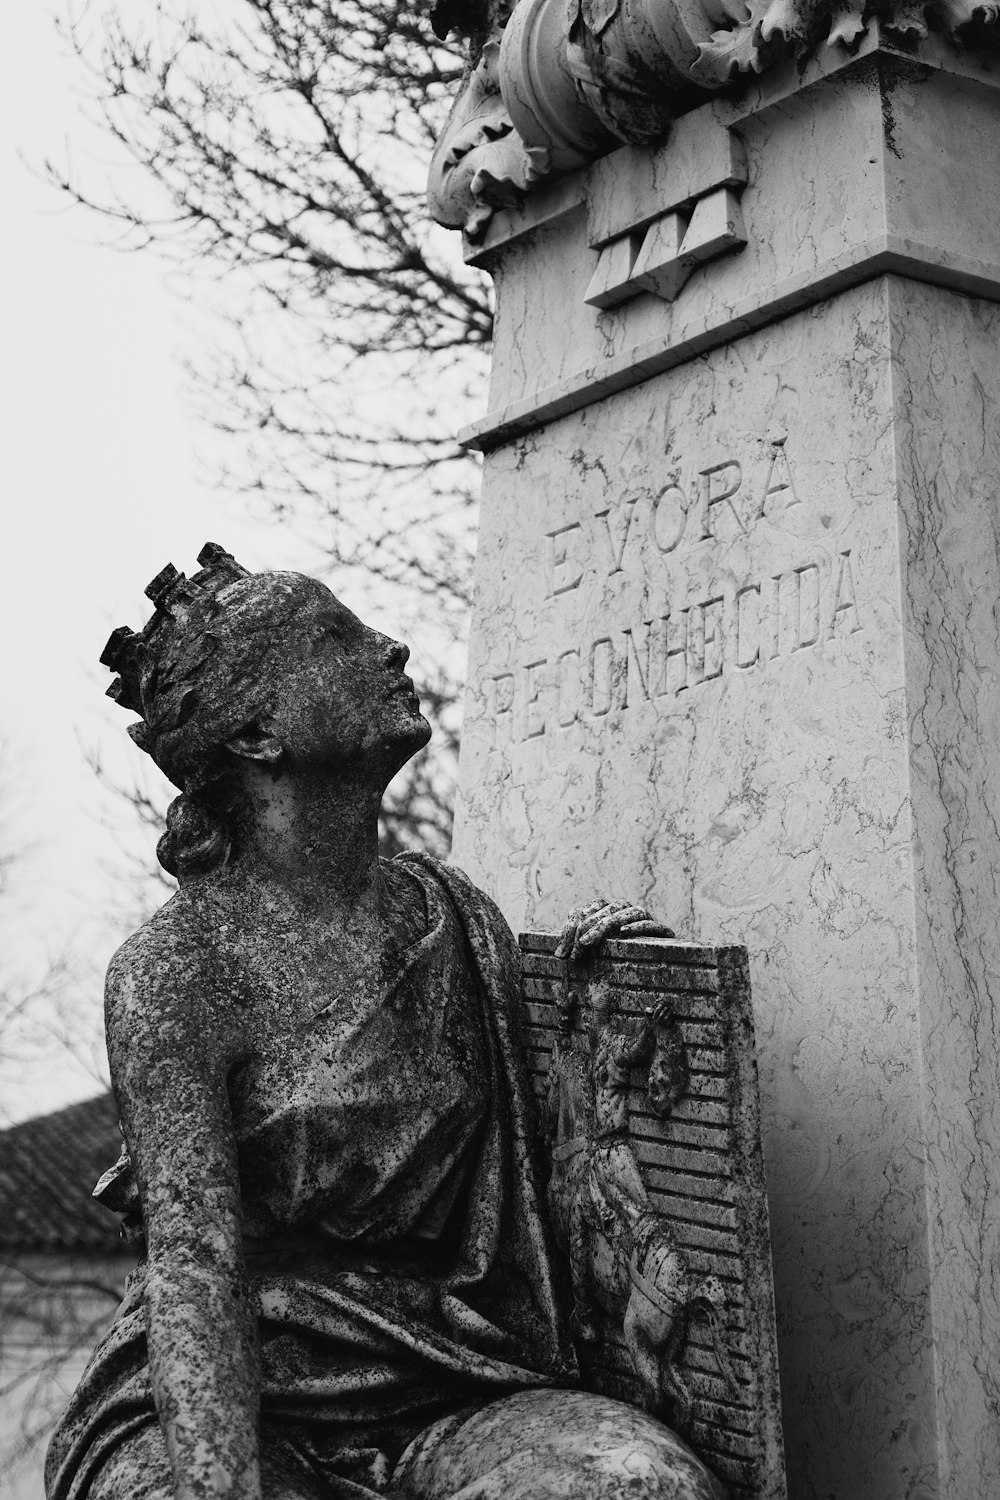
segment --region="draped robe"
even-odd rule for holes
[[[533,1161],[533,1113],[520,1036],[518,947],[498,910],[461,872],[415,853],[399,859],[424,890],[427,930],[406,952],[390,983],[368,1004],[349,1004],[335,994],[304,1024],[275,1039],[272,1052],[253,1057],[229,1079],[244,1219],[246,1265],[261,1331],[261,1435],[284,1445],[339,1495],[382,1491],[405,1444],[443,1415],[478,1408],[512,1391],[576,1383],[576,1363],[554,1272]],[[50,1444],[46,1475],[48,1500],[84,1500],[91,1480],[119,1445],[157,1421],[148,1366],[143,1294],[145,1267],[139,1263],[113,1325],[97,1348]]]

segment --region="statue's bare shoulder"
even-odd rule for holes
[[[146,1069],[166,1066],[190,1077],[224,1076],[239,1052],[239,982],[225,964],[218,945],[211,941],[196,903],[178,893],[115,952],[108,969],[105,990],[105,1017],[113,1081],[118,1094],[130,1093]]]

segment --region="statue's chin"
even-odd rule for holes
[[[430,722],[421,714],[416,714],[405,732],[400,734],[398,741],[398,750],[399,768],[426,746],[432,737],[432,728]]]
[[[422,715],[420,715],[420,728],[416,729],[414,738],[417,742],[416,748],[421,749],[429,742],[432,737],[432,728],[430,722]]]

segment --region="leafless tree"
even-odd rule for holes
[[[48,1437],[90,1354],[122,1298],[125,1280],[134,1258],[124,1254],[49,1253],[3,1247],[0,1253],[0,1491],[16,1496],[29,1477],[40,1473]]]
[[[156,0],[130,10],[89,11],[66,28],[106,131],[143,170],[100,183],[93,169],[47,164],[61,189],[114,225],[124,247],[154,247],[176,260],[225,317],[213,356],[192,368],[211,422],[230,437],[223,479],[322,542],[335,588],[345,569],[366,570],[375,602],[430,653],[428,701],[439,728],[436,759],[415,765],[391,805],[385,830],[389,847],[417,841],[447,848],[453,767],[458,738],[459,657],[469,605],[477,465],[455,441],[456,428],[482,395],[492,317],[486,280],[462,264],[457,239],[428,222],[423,197],[427,163],[464,64],[457,46],[435,39],[424,0]]]
[[[0,1495],[40,1494],[39,1473],[44,1442],[97,1337],[115,1310],[132,1257],[117,1248],[113,1218],[95,1232],[88,1196],[98,1174],[114,1160],[114,1105],[100,1098],[38,1120],[9,1126],[10,1088],[42,1057],[56,1067],[67,1052],[91,1079],[94,1096],[107,1087],[99,1025],[101,978],[83,946],[36,954],[11,936],[23,922],[27,888],[34,877],[34,850],[15,839],[9,814],[17,785],[13,756],[0,744]],[[81,1149],[87,1164],[79,1178],[70,1170],[74,1152]]]
[[[99,1004],[81,1002],[82,995],[94,1000],[100,993],[100,980],[86,956],[68,941],[56,949],[45,942],[25,943],[22,931],[32,885],[39,877],[36,862],[37,851],[19,835],[11,814],[19,794],[20,766],[8,743],[0,739],[0,1129],[10,1117],[9,1092],[39,1057],[71,1053],[79,1070],[93,1078],[95,1092],[104,1084],[98,1024]]]

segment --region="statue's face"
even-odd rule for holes
[[[289,766],[368,770],[375,775],[393,775],[430,738],[430,726],[422,714],[412,682],[403,670],[409,655],[408,648],[364,624],[320,582],[303,579],[303,600],[295,619],[284,626],[288,646],[287,669],[274,696],[269,728],[282,745]]]

